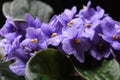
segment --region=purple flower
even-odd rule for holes
[[[83,24],[85,29],[83,30],[87,33],[86,37],[88,34],[88,36],[92,41],[94,37],[96,32],[96,28],[98,28],[98,25],[99,27],[101,21],[104,17],[104,10],[98,6],[97,7],[95,11],[95,9],[90,7],[91,3],[90,0],[87,4],[87,6],[83,6],[85,7],[81,10],[80,11],[78,15],[75,16],[77,16],[81,19],[82,19]]]
[[[14,20],[10,17],[7,17],[6,23],[4,25],[1,29],[0,32],[1,36],[3,36],[4,37],[12,43],[14,40],[18,35],[22,35],[22,38],[20,39],[24,39],[25,35],[25,32],[27,31],[25,31],[28,26],[27,26],[26,22],[22,21],[12,21]]]
[[[103,58],[108,58],[111,53],[117,60],[119,55],[118,53],[114,53],[114,51],[120,51],[120,24],[115,21],[107,15],[104,15],[104,11],[101,7],[97,6],[96,9],[90,7],[91,3],[90,0],[87,5],[88,6],[83,6],[85,7],[78,12],[80,13],[76,15],[77,9],[74,5],[71,10],[69,9],[65,9],[64,12],[59,15],[56,15],[52,17],[49,23],[41,23],[40,19],[38,17],[34,18],[29,14],[28,13],[25,15],[26,21],[14,21],[12,18],[8,17],[6,22],[2,29],[1,27],[0,34],[5,38],[0,42],[0,46],[4,47],[5,51],[6,59],[7,60],[15,59],[15,62],[9,66],[10,70],[19,75],[24,76],[25,68],[26,68],[26,64],[30,57],[35,55],[34,52],[46,49],[50,46],[54,47],[58,50],[62,52],[64,52],[68,55],[74,55],[79,62],[83,63],[85,60],[85,54],[90,51],[91,54],[95,59],[100,60]]]
[[[105,40],[110,43],[114,50],[120,50],[120,33],[117,29],[116,31],[115,21],[113,20],[111,19],[113,18],[107,17],[101,22],[101,25],[103,34],[101,34],[102,38]]]
[[[69,19],[72,19],[76,13],[77,11],[77,10],[76,6],[73,6],[71,10],[67,9],[66,8],[62,14],[66,15]]]
[[[89,39],[83,36],[82,37],[82,33],[85,31],[81,31],[81,30],[74,27],[72,27],[68,30],[67,31],[66,33],[68,33],[64,35],[64,34],[62,35],[66,36],[62,42],[62,47],[66,54],[72,55],[73,54],[80,62],[84,62],[85,58],[84,60],[85,55],[84,57],[86,51],[90,48]]]
[[[71,21],[67,23],[67,28],[71,27],[82,28],[80,27],[84,25],[84,24],[82,19],[80,18],[73,18],[75,19],[71,19]],[[64,28],[66,28],[65,26]],[[85,28],[85,27],[84,26],[84,28]]]
[[[15,62],[9,66],[10,70],[17,74],[18,75],[24,76],[22,75],[24,75],[24,71],[25,69],[26,63],[30,57],[30,55],[29,54],[25,54],[25,53],[20,47],[20,38],[23,36],[19,36],[17,37],[16,37],[12,43],[11,45],[8,41],[7,42],[4,38],[3,42],[4,40],[3,44],[5,45],[1,45],[4,47],[6,54],[5,53],[6,60],[16,59],[15,60]]]
[[[0,42],[0,46],[4,47],[6,60],[16,59],[15,60],[15,62],[9,66],[10,70],[17,74],[17,75],[24,76],[24,73],[27,61],[28,61],[32,54],[32,57],[34,52],[34,51],[38,51],[42,49],[46,49],[47,48],[47,44],[45,40],[43,39],[45,39],[43,33],[40,28],[41,27],[41,23],[37,17],[34,21],[34,19],[31,15],[27,14],[26,15],[26,20],[28,21],[13,21],[13,19],[9,17],[7,17],[7,20],[5,24],[1,30],[0,29],[0,34],[4,37],[6,38],[4,39]]]
[[[66,26],[69,21],[70,23],[71,19],[73,19],[77,11],[77,9],[75,5],[74,8],[73,6],[71,10],[67,9],[63,10],[65,11],[59,15],[58,14],[58,19],[64,27],[65,26]]]
[[[20,45],[21,45],[21,46],[24,50],[25,51],[29,51],[33,53],[35,52],[33,51],[38,51],[44,49],[48,48],[47,47],[47,45],[46,40],[42,31],[40,30],[42,29],[37,29],[30,27],[28,29],[27,27],[26,34],[26,39],[22,41]]]
[[[108,58],[110,54],[113,54],[113,52],[109,43],[104,40],[103,40],[101,36],[96,35],[95,37],[91,42],[91,49],[90,50],[91,54],[95,59],[100,60],[103,58]]]
[[[16,74],[22,76],[24,76],[25,72],[26,64],[30,57],[30,55],[25,53],[23,50],[24,49],[18,48],[17,48],[13,50],[12,55],[13,53],[12,59],[15,59],[15,62],[9,66],[10,70],[14,72]]]
[[[83,6],[83,9],[81,9],[78,16],[82,18],[84,18],[89,21],[94,21],[100,19],[104,17],[104,11],[101,7],[97,6],[96,9],[95,11],[95,9],[90,7],[91,3],[90,0],[87,4],[87,6]]]
[[[59,45],[63,38],[62,33],[62,29],[63,27],[61,23],[59,22],[58,17],[59,16],[55,16],[51,19],[49,24],[45,23],[42,24],[41,29],[45,35],[46,39],[47,39],[48,45],[58,46]]]
[[[48,39],[48,43],[49,45],[58,46],[60,44],[64,37],[63,37],[62,33],[62,29],[67,26],[67,24],[74,16],[76,12],[76,7],[74,6],[71,10],[67,9],[64,10],[64,12],[57,16],[56,15],[52,17],[52,18],[49,23],[50,24],[43,24],[41,27],[42,30],[46,35]]]

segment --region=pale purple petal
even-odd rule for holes
[[[106,17],[102,22],[101,25],[103,34],[106,35],[110,36],[116,33],[115,25],[114,22],[110,17]]]
[[[77,34],[78,32],[76,27],[72,27],[67,29],[65,28],[63,28],[62,32],[63,36],[69,38],[70,39],[74,38]]]
[[[16,74],[22,76],[26,75],[25,74],[26,63],[25,63],[20,59],[16,59],[16,61],[12,64],[9,66],[10,70],[14,72]]]
[[[22,46],[20,47],[24,47],[22,48],[27,47],[32,50],[32,49],[36,49],[38,44],[39,43],[35,43],[31,42],[31,39],[24,39],[26,40],[22,41],[20,45]]]
[[[43,41],[38,43],[39,47],[39,49],[47,49],[47,47],[48,45],[46,41]]]
[[[111,44],[115,51],[116,50],[120,50],[120,42],[116,41],[115,41]]]
[[[25,13],[25,17],[27,22],[30,26],[31,27],[33,27],[34,23],[33,25],[34,19],[28,12],[26,15]]]
[[[74,15],[77,11],[77,7],[75,6],[73,6],[71,10],[72,14]]]
[[[5,38],[12,43],[17,36],[17,33],[10,33],[6,35],[5,34]]]
[[[35,27],[34,25],[35,28],[40,28],[42,24],[40,21],[41,20],[37,17],[34,22]]]
[[[63,46],[62,47],[65,52],[65,53],[70,55],[74,53],[74,49],[71,44],[71,41],[67,39],[66,39],[64,40],[63,40],[62,44]]]
[[[36,34],[37,30],[35,28],[31,27],[30,27],[26,29],[26,33],[27,31],[26,36],[28,38],[34,38],[32,39],[36,38]]]
[[[48,45],[50,45],[50,44],[54,46],[58,46],[62,41],[64,38],[62,35],[58,35],[58,36],[51,38],[48,40]]]

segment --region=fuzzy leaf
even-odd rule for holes
[[[11,7],[11,2],[7,2],[5,3],[4,4],[2,10],[4,15],[7,16],[11,16],[10,5]]]
[[[76,70],[77,70],[79,74],[87,80],[119,80],[120,76],[120,67],[118,63],[115,59],[105,59],[101,61],[98,61],[89,59],[89,61],[88,59],[85,63],[77,64],[75,63]]]
[[[21,20],[22,21],[26,19],[24,18],[26,13],[30,13],[32,16],[37,17],[35,16],[40,17],[40,20],[44,22],[47,22],[51,16],[53,12],[53,9],[47,4],[41,1],[33,0],[15,0],[11,2],[6,2],[3,6],[3,12],[4,16],[10,16],[15,20]]]
[[[79,78],[78,78],[73,75],[74,71],[74,68],[72,64],[68,58],[66,56],[59,52],[53,49],[49,49],[45,50],[38,52],[35,56],[31,58],[27,64],[26,73],[26,79],[29,80],[79,80]]]

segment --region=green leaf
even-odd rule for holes
[[[41,20],[45,22],[46,21],[48,21],[51,16],[53,13],[53,12],[52,8],[48,5],[42,2],[33,0],[34,1],[31,1],[29,2],[30,12],[33,16],[37,16],[40,17]]]
[[[9,70],[9,66],[12,62],[13,64],[13,60],[5,62],[0,62],[0,80],[24,80],[24,78],[15,74]]]
[[[86,79],[87,80],[119,80],[120,76],[120,67],[118,63],[115,59],[104,59],[100,62],[101,61],[94,60],[88,59],[90,60],[86,59],[88,60],[84,63],[79,64],[79,65],[74,62],[76,69],[80,75]]]
[[[79,80],[79,78],[78,78],[73,75],[74,68],[72,64],[68,58],[63,54],[53,49],[49,49],[45,50],[38,52],[35,56],[31,58],[27,64],[27,67],[25,72],[26,76],[26,79],[29,80]]]
[[[4,15],[6,16],[10,15],[8,16],[11,16],[10,5],[11,7],[11,2],[7,2],[5,3],[4,4],[2,10]]]
[[[3,47],[0,47],[0,61],[2,61],[2,58],[5,56],[4,52],[5,54]]]
[[[5,56],[4,52],[5,53],[4,49],[1,45],[0,48],[0,62],[3,61],[3,57]],[[2,38],[0,35],[0,40],[1,42]]]
[[[41,21],[46,22],[48,21],[51,16],[53,12],[53,10],[50,6],[45,3],[41,1],[33,0],[13,0],[15,1],[5,3],[3,6],[3,12],[4,16],[9,16],[7,15],[11,16],[14,20],[25,20],[25,15],[26,13],[30,13],[32,16],[37,17],[35,16],[40,17]]]
[[[25,13],[28,13],[29,11],[29,5],[27,1],[28,0],[14,0],[11,4],[10,8],[11,14],[14,19],[22,19],[20,20],[25,19],[24,16],[25,18]]]

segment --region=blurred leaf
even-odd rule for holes
[[[84,63],[77,64],[74,62],[76,69],[81,76],[88,80],[120,80],[119,77],[120,79],[120,67],[118,63],[115,59],[105,59],[101,61],[98,61],[94,59],[94,60],[87,58],[86,62]]]
[[[29,2],[30,12],[33,16],[37,16],[40,17],[41,21],[48,21],[51,16],[53,13],[53,12],[52,8],[48,5],[42,2],[33,0],[34,1],[31,1]]]
[[[3,47],[0,47],[0,61],[2,61],[3,56],[5,56]]]
[[[26,13],[29,13],[35,17],[38,16],[36,17],[40,17],[41,21],[46,22],[48,21],[51,16],[53,12],[53,9],[48,5],[43,2],[35,0],[15,0],[11,2],[6,2],[3,6],[3,12],[4,16],[9,16],[13,17],[14,20],[25,20],[24,16],[25,16]]]
[[[14,19],[24,19],[25,13],[28,13],[29,11],[29,5],[27,1],[28,0],[14,0],[11,4],[10,8],[11,14]]]
[[[5,56],[4,52],[5,54],[4,49],[1,45],[0,47],[0,62],[4,60],[2,60],[3,56]],[[2,38],[0,35],[0,40],[1,42]]]
[[[0,80],[24,80],[24,77],[18,76],[10,71],[9,69],[9,65],[14,62],[13,61],[13,60],[5,62],[0,62]]]
[[[81,80],[73,75],[74,73],[74,68],[72,64],[68,58],[66,56],[59,52],[53,49],[48,49],[37,53],[34,57],[31,58],[27,64],[26,72],[26,76],[27,80]]]
[[[10,5],[11,7],[11,2],[7,2],[5,3],[4,4],[2,10],[4,15],[6,16],[10,15],[8,16],[11,16]]]

